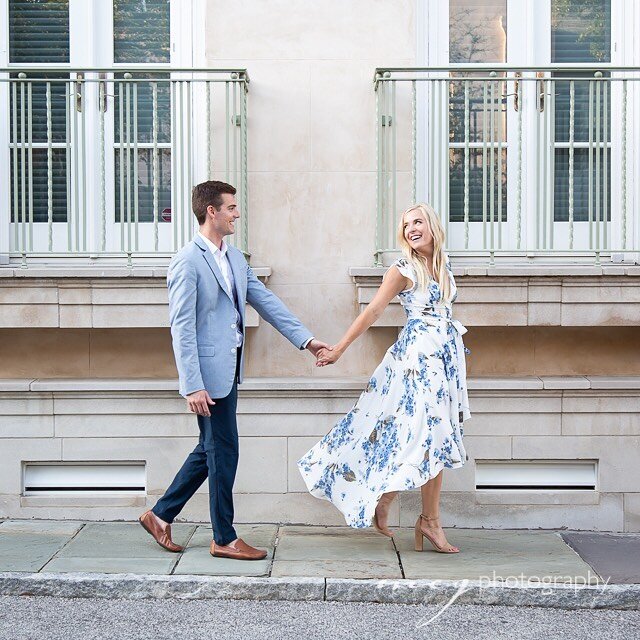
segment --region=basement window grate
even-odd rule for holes
[[[480,461],[476,460],[476,490],[525,491],[592,491],[596,490],[597,472],[597,461],[538,460],[524,461]]]
[[[51,463],[32,463],[26,462],[23,468],[23,495],[41,495],[106,494],[146,494],[146,471],[144,462],[93,463],[89,462],[67,463],[63,462]]]

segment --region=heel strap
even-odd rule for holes
[[[425,521],[434,520],[439,520],[439,516],[436,517],[432,516],[425,516],[424,514],[420,514],[419,518],[425,520]]]

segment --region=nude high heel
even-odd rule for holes
[[[415,526],[415,551],[423,551],[424,549],[423,544],[425,536],[437,552],[450,554],[459,552],[459,550],[450,545],[447,547],[443,547],[439,546],[429,533],[424,532],[421,528],[421,520],[430,521],[436,521],[440,519],[436,517],[427,516],[420,514]]]
[[[394,533],[388,528],[384,528],[380,527],[378,522],[377,515],[374,510],[372,522],[374,529],[381,534],[390,538],[394,538]],[[380,504],[383,500],[389,504],[393,501],[398,494],[397,490],[389,497],[381,498],[378,504]]]

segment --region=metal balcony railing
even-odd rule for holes
[[[442,218],[449,250],[465,259],[482,261],[534,259],[538,262],[571,261],[635,261],[640,251],[638,153],[640,126],[640,69],[608,66],[562,65],[534,68],[518,68],[506,65],[455,65],[439,68],[380,68],[375,71],[377,166],[376,264],[385,264],[397,250],[396,226],[399,213],[413,202],[429,202]]]
[[[241,216],[233,242],[248,256],[247,137],[247,106],[248,74],[242,69],[190,70],[145,66],[103,69],[71,69],[67,67],[7,68],[0,70],[0,100],[7,115],[0,125],[0,175],[3,197],[0,207],[0,261],[25,265],[55,261],[128,263],[166,263],[170,255],[190,240],[197,226],[190,204],[192,185],[208,179],[220,179],[236,185]]]

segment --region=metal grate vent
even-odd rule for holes
[[[597,461],[568,461],[564,460],[550,461],[476,461],[476,490],[525,490],[529,491],[552,490],[595,490],[597,475]]]
[[[93,463],[89,462],[69,463],[59,462],[57,463],[25,463],[24,468],[23,481],[24,495],[63,494],[85,494],[89,493],[102,494],[107,493],[114,494],[146,493],[146,482],[145,463],[141,462],[121,463]]]

